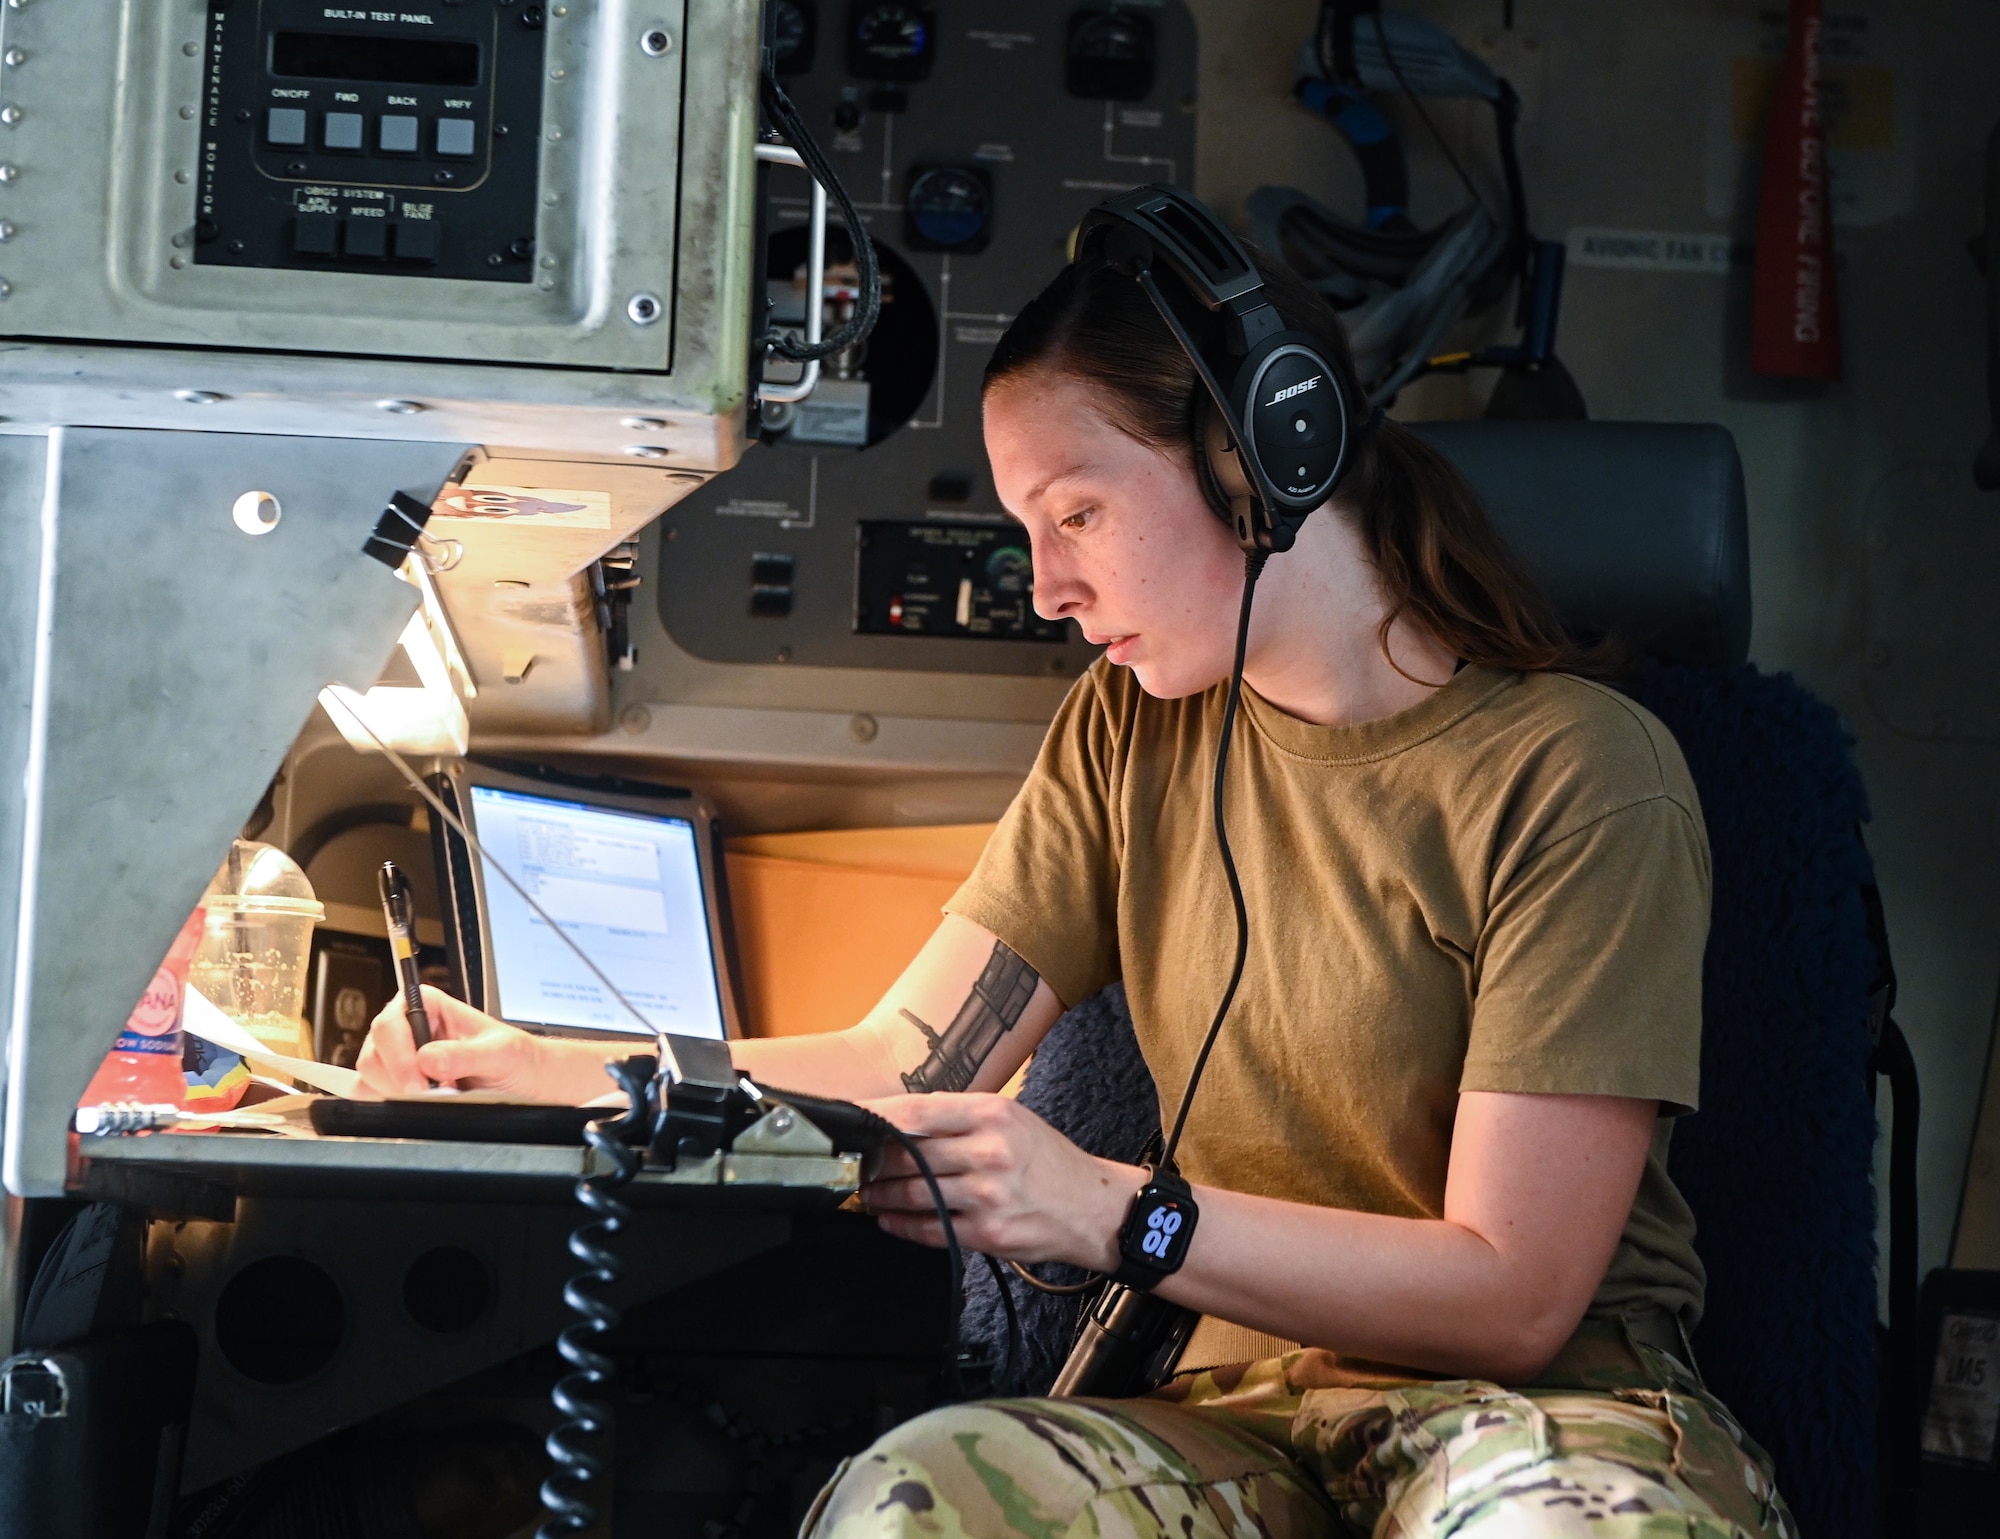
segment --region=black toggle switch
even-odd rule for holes
[[[754,585],[789,586],[794,578],[795,558],[787,553],[756,552],[751,557],[751,580]]]
[[[794,595],[791,586],[755,585],[750,591],[749,614],[755,618],[788,618],[792,612]]]

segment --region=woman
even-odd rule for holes
[[[906,1423],[843,1468],[811,1515],[815,1534],[1425,1534],[1792,1534],[1766,1460],[1700,1385],[1685,1343],[1703,1297],[1691,1217],[1664,1169],[1671,1117],[1695,1106],[1709,863],[1697,799],[1675,744],[1657,720],[1589,678],[1603,658],[1571,646],[1449,465],[1401,426],[1368,417],[1337,320],[1295,278],[1268,269],[1267,286],[1287,324],[1312,332],[1342,373],[1356,443],[1341,488],[1259,581],[1228,787],[1229,828],[1251,920],[1249,961],[1179,1147],[1201,1214],[1184,1262],[1156,1291],[1205,1316],[1166,1389],[1128,1401],[1008,1401],[950,1407]],[[1011,325],[983,388],[987,444],[1001,501],[1029,532],[1040,614],[1073,620],[1105,654],[1068,696],[1032,774],[931,940],[868,1019],[839,1035],[732,1044],[738,1064],[766,1082],[865,1101],[925,1143],[968,1249],[1109,1271],[1144,1169],[1088,1156],[999,1091],[1063,1009],[1121,977],[1164,1107],[1177,1101],[1234,955],[1232,916],[1207,804],[1244,573],[1242,552],[1201,491],[1191,449],[1201,386],[1152,306],[1129,277],[1072,266]],[[438,1040],[416,1053],[394,1007],[376,1025],[360,1066],[377,1090],[414,1090],[425,1076],[570,1101],[603,1093],[602,1049],[527,1036],[434,995]],[[943,1240],[922,1182],[893,1158],[862,1195],[889,1232],[934,1246]],[[983,1059],[935,1051],[950,1022],[982,1018]]]

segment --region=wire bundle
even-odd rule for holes
[[[783,332],[769,332],[765,342],[770,351],[787,360],[802,362],[831,357],[857,346],[872,332],[880,313],[882,287],[877,256],[865,226],[851,198],[781,84],[767,58],[761,78],[763,105],[772,123],[787,144],[797,152],[811,177],[825,189],[835,204],[853,245],[860,292],[854,311],[844,324],[816,344]]]

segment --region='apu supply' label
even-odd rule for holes
[[[114,1051],[121,1052],[180,1055],[179,1029],[181,1022],[180,982],[171,966],[162,964],[115,1040]]]

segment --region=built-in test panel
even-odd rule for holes
[[[308,0],[261,0],[211,8],[207,25],[202,157],[194,225],[196,261],[223,266],[349,270],[518,283],[533,281],[538,193],[537,170],[547,18],[541,5],[444,3],[384,8],[329,6]]]

